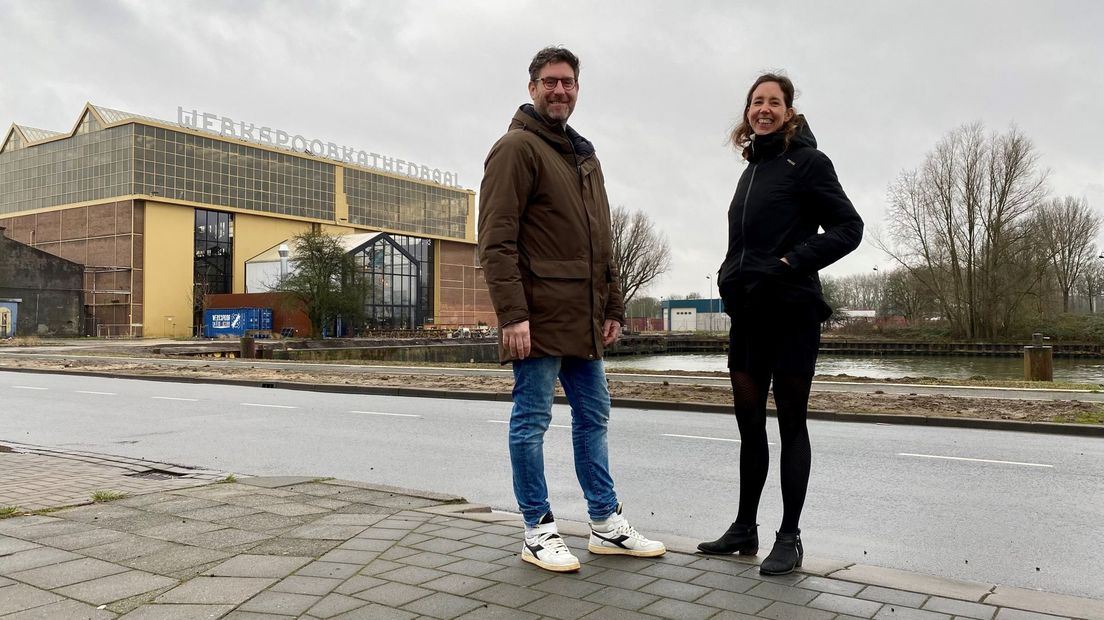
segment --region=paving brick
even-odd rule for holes
[[[806,575],[796,572],[784,575],[764,575],[759,572],[759,567],[755,566],[743,571],[742,576],[755,579],[762,581],[791,586],[796,585],[805,579]]]
[[[875,616],[875,620],[951,620],[951,615],[929,611],[924,611],[887,602]]]
[[[491,562],[516,555],[517,552],[478,546],[472,546],[455,552],[451,554],[458,557],[486,562]]]
[[[211,531],[195,536],[181,538],[180,542],[186,544],[214,549],[232,550],[250,547],[261,541],[269,539],[273,536],[232,528],[224,528]]]
[[[749,595],[758,597],[775,601],[779,601],[802,605],[806,604],[818,595],[818,592],[807,590],[770,582],[762,582],[746,592]]]
[[[59,619],[102,620],[108,620],[116,618],[116,614],[105,609],[101,610],[93,606],[73,600],[64,599],[57,602],[4,616],[4,620],[55,620]]]
[[[714,608],[678,600],[662,598],[657,601],[643,608],[640,612],[647,613],[674,620],[692,620],[709,618],[719,611]]]
[[[398,541],[398,544],[410,547],[425,541],[431,540],[431,536],[414,533],[409,533]]]
[[[628,610],[637,610],[654,602],[661,597],[653,595],[621,588],[607,586],[586,596],[584,600],[601,605],[609,605]]]
[[[177,580],[140,571],[129,571],[105,577],[72,585],[56,590],[59,594],[95,605],[101,605],[128,598],[137,595],[177,585]]]
[[[321,561],[354,564],[365,566],[379,556],[379,552],[363,551],[358,551],[336,548],[317,558]]]
[[[181,516],[185,513],[203,509],[223,507],[224,505],[216,501],[201,498],[183,497],[178,497],[166,501],[155,503],[145,506],[145,510],[152,512]]]
[[[101,527],[112,529],[118,531],[133,533],[143,530],[178,523],[182,520],[174,515],[165,514],[140,512],[128,517],[102,519],[96,522]]]
[[[57,564],[32,569],[11,574],[12,578],[39,588],[50,590],[80,582],[98,578],[127,571],[127,567],[91,558],[82,558]]]
[[[704,571],[671,564],[661,563],[654,563],[638,571],[643,574],[655,577],[687,582],[691,581],[704,573]]]
[[[828,593],[821,593],[809,603],[809,607],[865,618],[872,618],[883,605],[879,602],[856,599]]]
[[[261,512],[250,515],[216,520],[219,524],[239,529],[261,533],[301,526],[305,522],[301,519],[277,515],[270,513]]]
[[[321,600],[322,596],[298,594],[282,592],[265,591],[258,594],[237,608],[243,611],[287,615],[300,615]]]
[[[758,620],[758,617],[736,612],[723,610],[718,614],[709,619],[711,620]],[[849,618],[844,616],[837,616],[836,620],[849,620]]]
[[[466,543],[495,548],[500,548],[518,546],[522,543],[522,538],[519,531],[517,535],[509,536],[498,534],[484,533],[465,539]]]
[[[445,539],[457,541],[462,541],[485,532],[469,529],[450,526],[441,527],[427,524],[425,527],[439,527],[431,532],[436,539]],[[418,528],[417,532],[424,533],[431,533],[422,531],[422,528]]]
[[[538,568],[530,568],[527,566],[512,566],[493,572],[482,575],[481,577],[489,580],[521,586],[531,586],[551,578],[553,574]],[[608,585],[618,585],[616,584],[605,584]]]
[[[231,556],[226,552],[183,545],[175,545],[151,554],[124,560],[119,563],[136,569],[165,575],[196,566],[223,560]]]
[[[100,528],[94,528],[86,531],[67,534],[41,539],[41,544],[52,547],[72,551],[118,541],[124,538],[127,534],[113,530]]]
[[[322,514],[328,512],[327,509],[306,504],[296,503],[277,503],[268,505],[260,506],[261,510],[275,514],[285,516],[298,516]]]
[[[522,610],[553,618],[565,620],[573,620],[584,616],[598,609],[600,605],[588,601],[578,600],[554,594],[549,595],[521,607]]]
[[[531,587],[534,589],[571,598],[583,598],[606,587],[601,584],[583,580],[579,578],[574,574],[565,573],[556,575]]]
[[[82,558],[82,556],[67,551],[45,547],[36,547],[0,557],[0,574],[7,575],[26,570]]]
[[[928,595],[896,589],[876,586],[869,586],[856,595],[859,598],[902,606],[917,608],[921,607],[928,597]]]
[[[610,586],[633,590],[638,589],[656,580],[656,578],[620,570],[607,570],[592,576],[588,577],[588,580],[605,585]]]
[[[330,562],[324,562],[314,561],[300,569],[296,574],[304,576],[345,579],[357,573],[362,568],[358,565]]]
[[[323,598],[311,608],[307,612],[312,616],[325,619],[357,609],[366,606],[367,602],[363,600],[334,593],[331,593]]]
[[[372,526],[378,523],[387,515],[358,513],[337,513],[327,515],[316,520],[315,523],[326,525],[355,525],[367,527]]]
[[[725,610],[750,614],[754,614],[766,608],[774,601],[747,594],[715,590],[696,600],[697,603]]]
[[[237,606],[273,584],[277,580],[266,578],[221,577],[206,577],[200,576],[167,591],[155,599],[156,603],[232,604]]]
[[[505,583],[501,583],[471,594],[470,598],[510,607],[520,607],[548,595],[525,587]]]
[[[961,617],[973,618],[979,620],[991,620],[998,609],[993,606],[947,598],[933,596],[923,605],[921,609],[949,614]]]
[[[432,539],[412,545],[412,547],[424,551],[445,554],[450,554],[461,549],[471,546],[469,543],[453,540],[441,538],[430,538]],[[432,535],[436,536],[436,532]]]
[[[167,604],[145,604],[120,617],[126,620],[185,620],[214,619],[222,617],[233,609],[233,605],[189,605]]]
[[[373,603],[348,612],[333,616],[331,620],[409,620],[418,617],[417,614],[378,605]]]
[[[481,576],[501,569],[501,565],[474,560],[464,559],[459,561],[448,564],[438,567],[439,570],[447,571],[453,573],[471,576]]]
[[[284,533],[283,536],[291,538],[319,539],[343,541],[358,535],[366,528],[362,526],[306,524],[295,528]]]
[[[1063,617],[1039,613],[1008,608],[1000,608],[995,617],[995,620],[1056,620]]]
[[[406,584],[391,582],[383,582],[382,584],[354,593],[356,598],[392,607],[400,607],[416,600],[431,595],[435,591],[425,588]]]
[[[371,576],[397,569],[402,567],[403,565],[391,561],[380,559],[374,560],[358,572],[361,574]]]
[[[366,539],[362,538],[354,538],[340,544],[337,548],[347,550],[361,551],[382,552],[387,550],[394,545],[394,541]]]
[[[9,531],[8,535],[16,538],[38,542],[46,538],[68,534],[84,532],[98,528],[85,522],[60,520],[55,522],[27,526]]]
[[[829,611],[807,607],[797,606],[789,603],[779,602],[775,602],[755,615],[759,617],[775,620],[829,620],[834,617],[834,613]]]
[[[301,567],[312,561],[311,557],[255,555],[244,554],[233,557],[207,571],[207,576],[226,577],[243,577],[282,578],[292,574]]]
[[[414,566],[403,566],[403,567],[377,575],[379,578],[413,585],[417,585],[446,575],[447,573],[429,568]]]
[[[823,592],[837,594],[845,596],[853,596],[863,589],[865,585],[816,576],[808,576],[801,582],[799,587]]]
[[[494,585],[495,582],[490,581],[471,576],[455,574],[449,574],[442,577],[421,584],[423,587],[463,596],[484,588]]]
[[[317,595],[321,596],[333,591],[339,591],[341,587],[353,580],[366,579],[375,579],[368,577],[355,576],[344,582],[341,579],[292,575],[281,580],[270,588],[275,591],[299,594]],[[378,579],[371,585],[377,585],[382,582]],[[342,591],[338,593],[350,594],[350,591]]]
[[[725,591],[743,593],[762,582],[744,577],[740,577],[713,572],[706,572],[701,575],[691,580],[692,584]]]
[[[275,538],[258,543],[250,548],[249,553],[257,555],[286,555],[319,557],[338,545],[339,541],[331,540],[287,538]]]
[[[0,556],[4,556],[22,551],[39,547],[40,545],[36,543],[15,538],[0,535]]]
[[[21,584],[7,586],[0,590],[0,615],[24,611],[62,601],[61,597],[44,590]]]
[[[515,609],[511,609],[495,605],[485,605],[470,612],[458,617],[457,620],[537,620],[539,616]]]
[[[704,587],[676,581],[663,579],[658,579],[638,589],[641,591],[663,597],[691,602],[707,594],[710,590]]]
[[[98,558],[106,561],[117,562],[141,556],[145,556],[176,547],[175,543],[143,537],[132,534],[124,534],[124,537],[114,542],[87,548],[79,550],[81,554]]]
[[[407,547],[399,546],[396,544],[380,554],[379,558],[387,560],[398,561],[402,559],[419,553],[419,551]]]
[[[220,525],[201,521],[193,521],[177,518],[174,522],[136,531],[136,534],[156,539],[166,540],[174,542],[183,542],[197,535],[224,528]]]

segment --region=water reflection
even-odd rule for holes
[[[967,378],[981,376],[986,378],[1015,380],[1023,378],[1023,358],[908,356],[890,356],[870,357],[821,355],[818,360],[817,373],[827,375],[844,374],[877,378],[923,377]],[[612,371],[625,368],[635,368],[648,370],[727,371],[727,357],[723,354],[684,354],[686,355],[622,356],[606,358],[606,367]],[[1091,383],[1104,382],[1104,360],[1096,359],[1087,360],[1056,358],[1054,362],[1054,379],[1060,381]]]

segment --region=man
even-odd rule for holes
[[[571,405],[575,471],[587,502],[592,531],[587,549],[594,553],[649,557],[663,555],[666,546],[641,536],[622,515],[608,467],[607,428],[611,403],[602,363],[604,348],[619,339],[624,310],[612,251],[610,217],[603,176],[593,145],[567,124],[579,94],[578,58],[565,48],[551,47],[539,51],[530,65],[528,90],[533,103],[520,106],[506,133],[489,151],[480,192],[479,240],[480,258],[500,327],[500,360],[512,363],[515,381],[509,439],[514,491],[527,528],[521,559],[552,571],[577,571],[581,565],[560,537],[549,505],[543,458],[543,436],[549,424],[557,376]]]

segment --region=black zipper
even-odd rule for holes
[[[741,215],[741,234],[742,244],[739,265],[739,271],[743,270],[744,257],[746,250],[747,241],[745,228],[746,214],[748,207],[748,203],[758,164],[752,164],[751,175],[745,196],[745,200]]]

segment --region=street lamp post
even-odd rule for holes
[[[714,315],[713,310],[712,283],[711,275],[707,275],[706,278],[708,282],[709,308],[709,332],[712,333],[713,331],[713,319]]]

